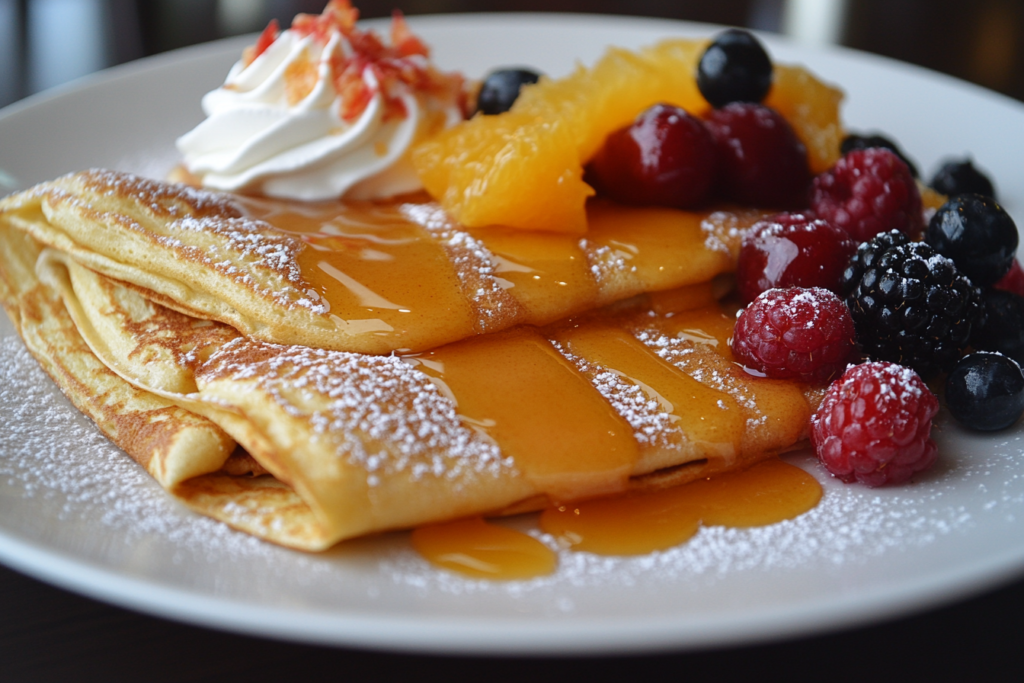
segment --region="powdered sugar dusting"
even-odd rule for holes
[[[636,333],[637,338],[653,350],[663,359],[671,363],[702,384],[728,394],[741,406],[756,415],[747,419],[747,429],[755,428],[766,420],[766,416],[758,414],[756,399],[735,381],[730,381],[725,370],[730,366],[730,362],[716,352],[705,348],[688,340],[682,339],[653,330],[641,330]]]
[[[199,263],[266,299],[286,308],[302,307],[317,315],[327,314],[324,303],[310,299],[296,257],[306,247],[300,239],[277,230],[267,223],[243,217],[240,207],[227,196],[180,185],[158,182],[123,173],[95,169],[61,178],[52,185],[41,186],[48,201],[74,207],[80,213],[119,229],[145,236],[163,247],[177,252],[181,260]],[[151,214],[148,220],[133,218],[131,209],[109,213],[101,205],[101,200],[115,196],[120,202],[137,204],[140,213]]]
[[[756,219],[759,214],[749,211],[737,213],[721,211],[717,211],[712,213],[701,222],[701,229],[705,237],[704,246],[709,250],[729,254],[733,259],[737,259],[743,238]]]
[[[508,326],[518,313],[518,304],[512,296],[505,291],[496,275],[495,257],[482,242],[457,226],[446,212],[438,204],[403,204],[400,208],[401,213],[411,221],[420,225],[432,234],[444,247],[459,279],[463,292],[478,314],[478,332],[496,331]]]
[[[415,479],[425,476],[443,477],[458,483],[466,475],[483,473],[496,477],[512,473],[512,458],[503,457],[495,444],[463,425],[452,402],[438,391],[437,386],[409,363],[396,356],[372,356],[295,346],[284,346],[240,338],[223,345],[197,374],[199,385],[223,379],[234,382],[255,381],[255,388],[271,397],[286,413],[310,423],[314,436],[327,438],[340,458],[367,471],[369,484],[376,484],[381,473],[410,472]]]
[[[613,407],[620,416],[627,420],[634,431],[634,436],[640,444],[662,447],[670,447],[674,445],[668,435],[675,429],[671,414],[663,409],[659,402],[646,394],[641,386],[625,379],[616,372],[602,369],[590,363],[583,358],[572,353],[562,344],[552,341],[552,345],[584,375],[589,378],[592,384]]]
[[[0,344],[3,363],[0,385],[0,413],[6,427],[0,434],[0,536],[24,538],[120,575],[139,577],[202,596],[226,598],[283,610],[281,614],[337,615],[349,619],[363,610],[404,619],[475,618],[484,613],[561,620],[626,617],[637,623],[650,618],[703,622],[731,614],[739,616],[788,605],[818,606],[845,594],[864,600],[877,588],[926,579],[983,558],[1022,550],[1020,526],[1024,518],[1024,437],[1020,428],[989,437],[969,435],[940,413],[936,436],[941,448],[939,465],[907,486],[873,490],[832,480],[806,452],[787,459],[809,470],[826,488],[818,508],[794,520],[758,529],[705,528],[686,545],[639,557],[605,557],[560,549],[557,574],[532,581],[496,582],[470,580],[432,568],[412,551],[404,533],[347,542],[324,554],[313,555],[277,548],[182,509],[63,399],[16,339],[7,337]],[[538,532],[533,515],[502,522],[527,531],[555,549],[557,541]]]
[[[211,218],[183,217],[169,224],[168,229],[172,236],[160,237],[157,241],[179,252],[184,259],[203,263],[225,276],[254,291],[260,296],[286,307],[304,307],[317,314],[327,314],[327,306],[322,302],[313,300],[307,295],[308,286],[302,276],[296,256],[305,247],[299,240],[276,230],[268,224],[243,218]],[[180,233],[188,232],[219,236],[221,240],[203,240],[203,245],[194,245]],[[290,284],[283,286],[281,280]]]
[[[114,537],[134,542],[153,535],[173,544],[194,545],[199,548],[222,547],[245,554],[259,552],[268,546],[257,540],[231,531],[215,521],[186,512],[175,503],[143,469],[106,439],[89,420],[73,409],[16,338],[6,337],[0,343],[0,355],[4,360],[0,385],[0,400],[5,428],[0,434],[0,490],[11,492],[28,500],[42,500],[53,516],[53,524],[73,524],[85,518]]]

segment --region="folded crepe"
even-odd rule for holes
[[[811,407],[800,386],[751,376],[731,362],[727,341],[733,323],[715,307],[710,280],[731,267],[739,229],[756,215],[696,216],[679,212],[596,207],[585,241],[495,229],[465,233],[432,204],[413,203],[348,212],[339,206],[286,205],[231,197],[97,170],[63,178],[0,201],[0,296],[30,350],[76,405],[182,503],[245,531],[287,546],[316,551],[353,536],[476,514],[506,514],[561,501],[679,483],[748,465],[803,440]]]
[[[642,293],[701,283],[732,269],[742,229],[763,215],[751,210],[705,214],[594,203],[585,239],[494,227],[469,232],[452,223],[437,205],[427,202],[386,205],[268,201],[214,193],[113,172],[95,170],[69,175],[0,201],[3,220],[46,246],[64,252],[86,267],[144,292],[146,297],[185,314],[228,324],[247,336],[271,342],[374,354],[425,350],[477,334],[525,324],[541,325]]]

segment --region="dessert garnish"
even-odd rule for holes
[[[670,40],[636,52],[612,49],[590,69],[581,67],[568,77],[556,80],[542,77],[537,84],[525,86],[509,112],[493,116],[477,116],[420,144],[412,157],[426,189],[454,219],[469,227],[503,225],[528,230],[582,234],[587,230],[586,201],[594,192],[583,180],[583,168],[603,146],[609,134],[630,125],[642,110],[659,103],[678,107],[700,116],[710,107],[697,88],[694,73],[707,41],[695,40]],[[837,112],[843,94],[799,67],[774,64],[772,88],[763,103],[784,117],[808,152],[804,162],[815,173],[829,168],[837,159],[842,130]]]
[[[854,350],[854,325],[848,310],[840,298],[830,291],[820,288],[789,287],[784,289],[771,289],[761,294],[739,314],[731,344],[733,353],[740,362],[770,377],[820,384],[826,383],[841,373]]]
[[[386,198],[422,188],[406,157],[411,146],[431,133],[462,120],[464,100],[460,75],[443,73],[430,63],[427,47],[411,33],[400,12],[394,14],[389,45],[373,32],[356,27],[358,12],[345,0],[331,0],[321,15],[299,14],[289,29],[280,32],[272,21],[255,45],[232,68],[223,86],[205,95],[202,105],[208,119],[177,141],[187,170],[209,188],[301,200]]]
[[[522,86],[535,83],[539,80],[540,74],[532,70],[523,68],[501,69],[490,72],[484,79],[477,94],[475,111],[484,115],[495,115],[508,111],[518,97]]]
[[[1020,296],[1024,296],[1024,271],[1018,259],[1014,258],[1009,271],[999,280],[993,286],[993,288],[1009,292]]]
[[[807,214],[785,213],[772,216],[755,224],[744,236],[736,270],[737,292],[743,305],[748,304],[764,291],[775,288],[798,287],[820,287],[842,295],[841,283],[843,274],[858,246],[846,232],[827,221]]]
[[[722,197],[744,205],[777,208],[803,208],[806,204],[806,195],[811,176],[806,148],[786,119],[774,109],[758,104],[735,102],[709,113],[705,121],[716,143],[720,167],[718,189]]]
[[[1019,240],[1017,228],[1012,218],[999,204],[989,197],[976,194],[961,194],[953,197],[932,216],[925,234],[925,241],[939,253],[951,259],[964,274],[977,286],[990,286],[997,282],[1009,272],[1015,258]]]
[[[772,85],[772,62],[761,43],[749,32],[738,29],[731,29],[721,32],[704,52],[698,64],[697,73],[697,85],[704,98],[715,108],[720,108],[734,102],[760,103],[765,99]]]
[[[714,138],[701,120],[678,107],[658,104],[642,112],[633,123],[610,134],[602,147],[587,167],[586,180],[602,195],[622,203],[687,208],[699,206],[707,200],[718,175],[718,155]]]
[[[1004,429],[1015,423],[1024,413],[1024,376],[1016,361],[998,353],[981,351],[968,354],[960,359],[947,378],[945,385],[945,399],[950,412],[962,424],[977,431],[995,431]]]
[[[843,138],[840,148],[840,152],[844,156],[852,151],[873,148],[887,149],[897,155],[906,165],[914,178],[918,178],[919,174],[916,165],[897,143],[888,137],[877,133],[866,135],[852,133]]]
[[[854,240],[865,241],[882,232],[897,229],[916,239],[924,229],[921,198],[916,183],[907,166],[897,155],[884,148],[873,147],[849,152],[840,159],[831,170],[817,176],[814,180],[810,208],[817,216],[829,220],[847,232]]]
[[[982,297],[983,312],[980,323],[970,342],[975,349],[1001,352],[1020,363],[1024,363],[1024,296],[999,289],[990,289],[983,292]]]
[[[950,370],[967,348],[975,326],[980,322],[980,293],[970,280],[958,270],[952,261],[937,253],[926,243],[909,241],[904,232],[890,231],[862,244],[844,276],[847,300],[857,331],[857,340],[865,354],[872,358],[900,363],[912,368],[926,378]]]
[[[936,459],[937,448],[930,436],[931,422],[938,410],[938,400],[914,371],[903,366],[887,362],[870,362],[851,367],[841,378],[830,385],[818,410],[811,419],[811,437],[820,461],[835,477],[847,482],[859,481],[870,486],[891,485],[906,482],[916,473],[929,468]]]

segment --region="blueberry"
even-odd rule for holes
[[[958,268],[971,279],[974,284],[983,287],[992,285],[1004,276],[1010,269],[1018,246],[1018,234],[1014,221],[1004,209],[992,199],[974,194],[966,194],[953,197],[940,208],[931,219],[924,240],[938,252],[954,261]]]
[[[899,157],[908,167],[914,179],[920,176],[915,164],[894,141],[882,135],[876,133],[869,135],[849,134],[842,140],[840,150],[842,156],[851,151],[870,148],[881,148],[888,149]]]
[[[949,160],[936,173],[928,185],[939,193],[952,197],[961,194],[972,193],[995,199],[995,191],[991,180],[982,172],[975,168],[971,160],[967,159],[963,161]]]
[[[528,69],[504,69],[491,72],[485,79],[478,94],[477,105],[477,111],[486,115],[494,115],[508,111],[516,100],[523,85],[535,83],[539,80],[540,74]]]
[[[716,109],[733,102],[760,103],[768,93],[772,82],[772,63],[762,44],[749,32],[737,29],[730,29],[718,35],[714,42],[707,48],[698,65],[697,85],[704,98]]]
[[[1024,363],[1024,298],[1006,291],[992,289],[982,294],[982,323],[976,326],[971,341],[973,348],[999,352],[1014,359],[1019,363]]]
[[[962,358],[947,378],[945,393],[947,406],[955,418],[968,428],[983,431],[992,431],[1004,429],[1014,424],[1024,412],[1024,375],[1016,362],[1009,358],[996,353],[976,352]]]

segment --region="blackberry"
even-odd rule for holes
[[[880,236],[859,250],[849,267],[851,279],[860,273],[846,298],[854,321],[858,343],[864,353],[873,358],[898,363],[912,368],[925,378],[950,369],[964,352],[980,314],[980,292],[967,277],[958,271],[952,261],[938,254],[927,244],[907,241],[884,248],[889,243],[902,241],[890,232]]]
[[[504,69],[491,72],[485,79],[478,94],[476,110],[485,115],[495,115],[508,111],[516,100],[523,85],[537,83],[541,75],[529,69]]]
[[[896,246],[907,244],[909,240],[906,234],[898,230],[877,234],[873,239],[861,243],[843,273],[840,282],[840,292],[844,297],[848,297],[860,281],[865,269],[875,267],[880,257],[888,250]]]

